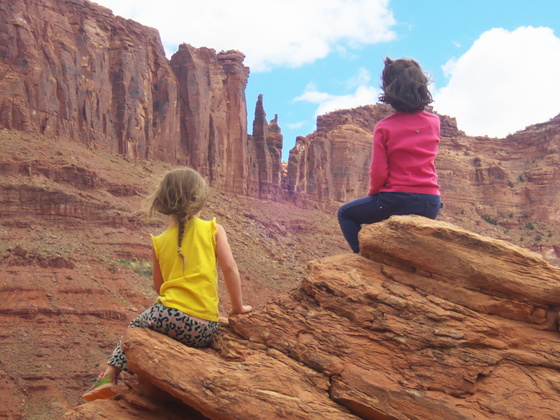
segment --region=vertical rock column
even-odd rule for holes
[[[250,182],[249,175],[249,162],[247,124],[247,106],[245,93],[249,72],[249,68],[243,65],[245,55],[238,51],[231,50],[218,53],[217,59],[226,77],[223,86],[226,103],[226,110],[225,114],[226,120],[225,162],[227,166],[223,185],[226,191],[230,190],[237,193],[247,194],[247,183]],[[217,88],[212,88],[211,92],[216,92]]]
[[[253,133],[252,137],[256,153],[256,161],[258,169],[259,192],[259,196],[265,198],[270,198],[271,194],[272,178],[272,165],[270,152],[266,144],[266,139],[268,135],[268,124],[266,118],[266,114],[263,105],[263,95],[259,94],[255,109],[255,114],[253,122]]]
[[[283,178],[282,156],[283,142],[283,137],[280,126],[278,124],[278,114],[275,114],[275,118],[270,121],[268,128],[269,134],[267,137],[267,146],[271,154],[272,172],[272,181],[273,191],[275,195],[279,195],[283,188],[282,182]]]
[[[181,44],[178,51],[171,57],[171,64],[179,84],[180,124],[180,161],[198,170],[207,177],[212,185],[228,191],[242,194],[246,193],[246,176],[248,164],[247,144],[247,116],[245,96],[244,92],[248,76],[248,68],[242,65],[244,55],[236,50],[216,54],[215,50],[207,48],[196,48],[186,44]]]
[[[270,125],[267,121],[263,103],[263,95],[259,94],[255,109],[255,115],[253,123],[253,133],[252,137],[256,158],[256,164],[258,168],[258,173],[259,189],[258,193],[260,198],[275,198],[281,193],[282,181],[282,170],[281,155],[283,143],[283,138],[280,128],[277,123],[278,116],[271,120]]]

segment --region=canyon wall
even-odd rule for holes
[[[179,120],[180,136],[178,144],[177,161],[197,169],[209,179],[212,185],[238,193],[247,194],[247,181],[255,181],[247,171],[249,164],[247,125],[247,110],[244,93],[249,71],[243,64],[244,55],[237,51],[229,51],[216,54],[214,50],[206,48],[196,49],[183,43],[171,58],[170,63],[176,77],[179,89]],[[161,155],[165,155],[167,144],[160,143]]]
[[[238,51],[217,52],[209,48],[195,48],[183,43],[171,58],[167,59],[157,30],[123,18],[114,16],[110,10],[86,0],[55,1],[43,0],[14,0],[0,5],[0,127],[37,133],[53,138],[67,138],[94,148],[100,148],[134,159],[158,160],[189,165],[203,173],[213,186],[236,193],[259,196],[259,191],[269,191],[272,173],[259,177],[259,173],[275,168],[274,182],[278,185],[280,154],[275,154],[273,164],[259,158],[259,153],[270,153],[268,144],[254,141],[247,133],[247,106],[244,93],[250,69],[243,65],[244,55]],[[266,185],[258,185],[261,178]]]
[[[177,158],[179,134],[178,83],[166,57],[157,30],[145,27],[133,21],[113,16],[110,10],[88,1],[76,0],[69,1],[15,0],[1,3],[0,10],[1,27],[0,31],[1,71],[3,76],[0,83],[0,121],[3,127],[35,132],[51,137],[65,136],[93,147],[102,147],[132,158]]]

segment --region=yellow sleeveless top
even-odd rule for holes
[[[155,253],[159,263],[164,282],[161,286],[159,300],[164,306],[178,309],[185,313],[200,318],[213,321],[219,321],[218,296],[218,283],[215,234],[216,230],[216,219],[205,221],[198,218],[191,218],[186,224],[181,249],[185,259],[184,269],[181,256],[177,252],[178,226],[174,225],[170,227],[160,235],[152,237]]]

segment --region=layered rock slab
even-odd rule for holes
[[[402,216],[365,228],[360,237],[364,256],[343,255],[312,262],[301,289],[270,304],[263,313],[237,319],[232,325],[234,330],[246,338],[280,350],[331,378],[331,397],[364,418],[436,418],[440,419],[483,418],[523,419],[538,414],[537,418],[557,418],[560,406],[558,310],[560,306],[560,270],[547,264],[537,255],[501,241],[479,236],[451,225],[418,217]],[[527,291],[524,295],[519,292],[524,285]],[[461,264],[472,268],[465,271]]]
[[[421,281],[424,290],[479,312],[540,325],[541,329],[558,329],[558,313],[560,268],[550,265],[538,254],[506,242],[485,237],[444,222],[435,223],[425,218],[413,216],[393,217],[384,223],[370,225],[360,232],[361,251],[364,256],[376,261],[427,277]],[[400,275],[398,281],[412,285],[419,279],[409,275]]]
[[[236,361],[227,360],[212,352],[187,347],[170,338],[149,330],[139,329],[129,329],[123,347],[129,361],[130,369],[159,388],[167,392],[212,419],[230,419],[234,420],[269,418],[312,419],[356,419],[328,398],[328,379],[323,375],[297,362],[278,351],[273,349],[256,351],[246,348]]]
[[[560,337],[558,330],[558,311],[560,307],[560,272],[537,255],[503,242],[479,236],[451,225],[418,217],[400,216],[365,228],[360,237],[363,255],[339,255],[311,262],[301,287],[268,303],[260,313],[231,317],[229,328],[222,327],[220,337],[213,349],[191,349],[150,331],[128,330],[124,345],[130,365],[137,374],[212,419],[318,418],[411,419],[558,419],[560,403]]]

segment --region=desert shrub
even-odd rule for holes
[[[486,214],[483,214],[481,217],[488,223],[495,225],[497,225],[497,220]]]
[[[127,260],[123,259],[117,260],[117,264],[129,267],[136,273],[144,277],[148,278],[152,278],[152,261],[140,260],[136,258],[131,259],[133,260]]]

